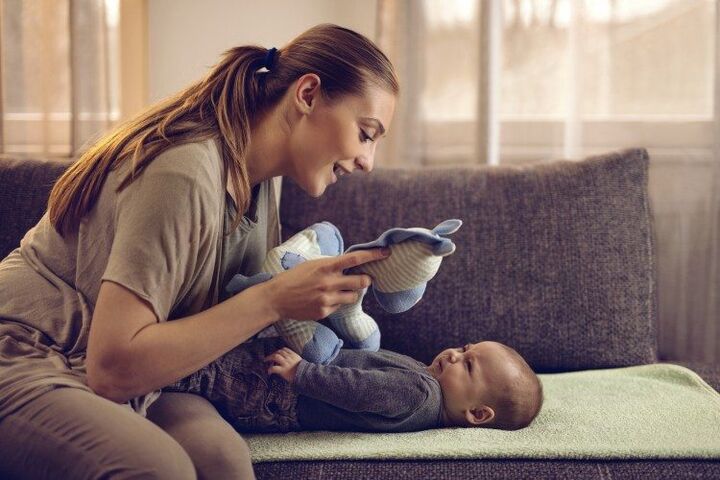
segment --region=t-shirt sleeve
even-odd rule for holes
[[[197,278],[199,269],[207,259],[214,246],[214,232],[218,229],[220,204],[218,190],[220,181],[214,178],[207,151],[197,144],[186,144],[166,151],[153,160],[137,178],[118,194],[114,217],[114,239],[102,280],[109,280],[124,286],[149,303],[159,321],[167,321],[174,304],[186,293]]]

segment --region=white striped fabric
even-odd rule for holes
[[[365,313],[361,307],[363,295],[361,295],[356,303],[344,305],[334,312],[330,317],[333,327],[341,337],[351,342],[360,342],[368,338],[375,331],[380,329],[374,319]]]
[[[358,270],[369,275],[373,278],[373,288],[385,293],[393,293],[408,290],[428,281],[437,273],[443,257],[434,255],[431,247],[426,243],[410,240],[389,246],[392,252],[391,256],[374,262],[370,262],[359,266]]]
[[[262,267],[262,271],[274,274],[283,272],[282,257],[289,252],[300,254],[307,260],[323,257],[320,252],[316,232],[310,229],[305,229],[292,237],[282,244],[272,249],[267,255]],[[320,324],[310,321],[300,321],[292,319],[282,319],[274,324],[275,328],[292,350],[301,355],[306,344],[312,339],[316,329]]]

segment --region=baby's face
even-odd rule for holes
[[[474,344],[469,344],[463,347],[446,349],[438,354],[428,368],[428,372],[440,383],[442,389],[446,411],[451,418],[458,420],[467,417],[467,412],[480,407],[482,402],[478,399],[488,399],[501,378],[507,374],[511,364],[506,360],[506,353],[498,342],[485,341]]]

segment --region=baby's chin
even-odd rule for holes
[[[440,373],[436,366],[435,366],[432,364],[428,366],[427,365],[426,370],[429,374],[430,373],[431,376],[436,379],[438,378]]]

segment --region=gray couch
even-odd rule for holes
[[[450,167],[423,169],[377,168],[372,174],[343,177],[319,199],[310,198],[286,178],[280,207],[284,240],[316,221],[327,220],[339,227],[347,245],[369,241],[390,227],[433,226],[448,218],[460,218],[465,224],[451,237],[457,246],[456,253],[445,259],[436,277],[430,282],[421,303],[401,315],[388,315],[369,300],[363,308],[380,323],[383,346],[427,362],[441,349],[471,341],[496,340],[514,347],[538,373],[620,367],[670,361],[658,356],[657,333],[656,242],[647,186],[649,159],[645,149],[629,149],[576,161],[560,161],[523,167]],[[465,476],[472,478],[720,478],[720,462],[704,460],[650,460],[630,461],[493,459],[489,460],[267,462],[255,465],[258,478],[298,478],[329,479],[362,478],[423,479]],[[67,161],[0,157],[0,259],[18,245],[21,237],[42,215],[52,183],[67,166]],[[695,371],[717,390],[720,386],[720,365],[672,361]]]

